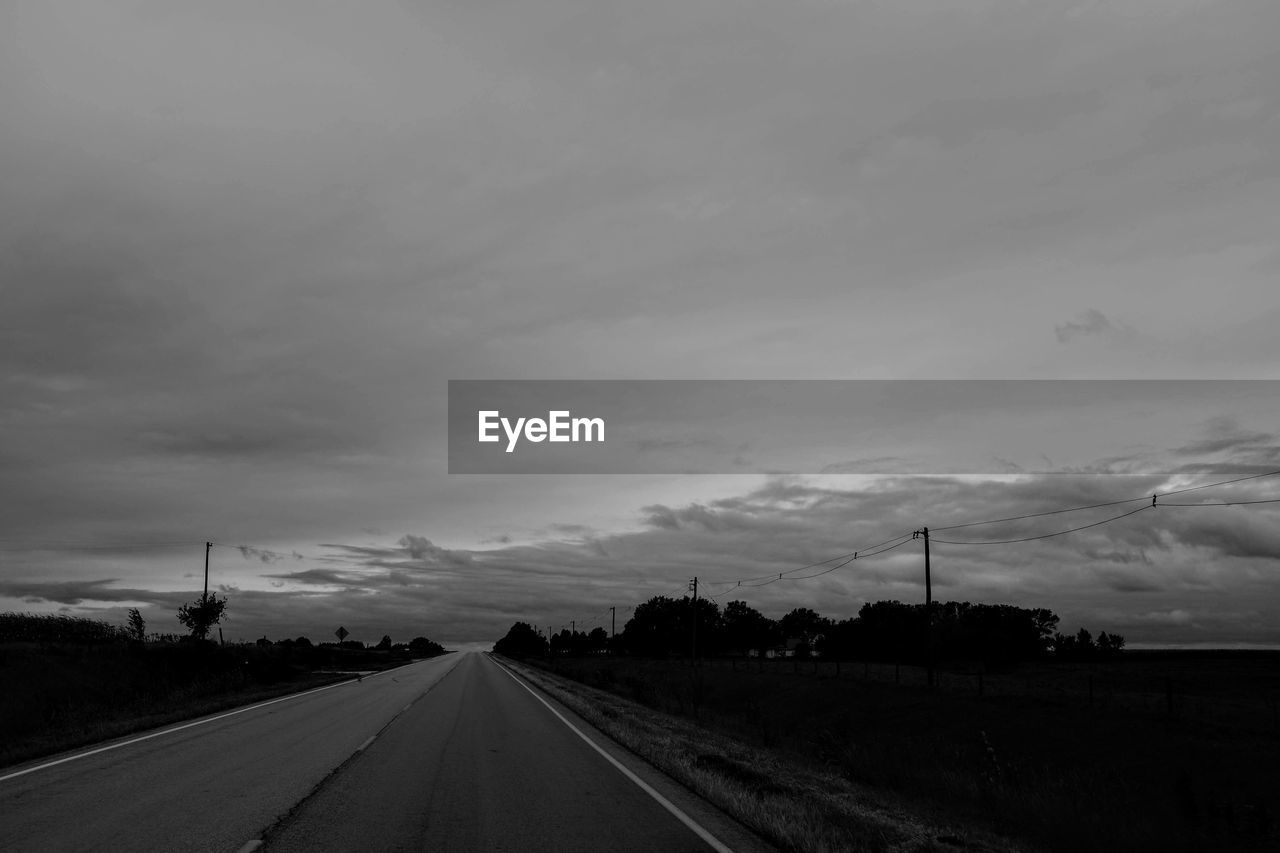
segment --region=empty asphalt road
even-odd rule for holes
[[[142,740],[126,738],[100,753],[86,750],[0,771],[0,851],[51,851],[347,851],[691,851],[760,849],[735,825],[607,741],[554,702],[545,701],[485,654],[452,654],[311,693],[168,730]]]

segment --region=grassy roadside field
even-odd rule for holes
[[[644,713],[657,712],[749,750],[755,758],[734,760],[727,768],[783,759],[824,774],[827,788],[868,792],[936,827],[966,827],[966,833],[1019,839],[1024,847],[1051,850],[1269,850],[1280,846],[1275,817],[1280,811],[1280,734],[1254,725],[1236,726],[1229,716],[1173,716],[1135,709],[1119,699],[1093,707],[1033,692],[979,697],[972,692],[940,690],[776,668],[762,672],[744,667],[690,667],[678,662],[587,658],[557,660],[555,667],[561,690],[581,691],[578,702],[618,712],[613,699],[631,700],[627,727],[643,728]],[[1224,683],[1236,683],[1224,671],[1239,662],[1202,656],[1177,662],[1185,677],[1198,667]],[[684,761],[716,764],[722,751],[699,753],[691,746]],[[957,830],[912,836],[958,838],[967,849],[983,849]],[[901,840],[863,849],[954,849],[901,847]],[[790,849],[845,849],[791,844]]]
[[[409,657],[364,650],[321,650],[328,654],[307,656],[275,646],[156,643],[66,643],[0,642],[0,768],[47,755],[352,678],[354,672],[386,669],[409,662]]]
[[[902,798],[850,780],[839,773],[788,754],[749,743],[676,714],[669,714],[536,666],[499,658],[619,743],[639,755],[781,849],[798,853],[835,853],[839,851],[863,851],[867,853],[953,853],[961,850],[985,853],[1036,849],[1028,845],[1017,844],[981,826],[969,826],[914,809]]]

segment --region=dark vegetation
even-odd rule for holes
[[[885,601],[864,604],[856,617],[836,621],[807,608],[796,608],[775,621],[741,601],[730,601],[723,610],[711,600],[658,596],[638,606],[620,634],[613,638],[600,626],[588,632],[562,630],[545,638],[526,623],[516,623],[494,650],[515,657],[525,656],[614,654],[656,658],[700,656],[789,657],[924,663],[931,655],[935,661],[969,660],[998,665],[1048,658],[1084,660],[1114,656],[1122,652],[1125,641],[1120,635],[1102,632],[1096,641],[1086,628],[1065,636],[1057,632],[1059,618],[1049,610],[960,602],[935,603],[928,611],[924,605]]]
[[[185,604],[180,607],[177,614],[179,621],[190,630],[192,638],[206,639],[211,628],[220,622],[226,612],[227,600],[225,596],[219,598],[215,592],[212,596],[206,592],[201,597],[191,604]]]
[[[252,643],[224,644],[187,637],[147,635],[141,615],[134,610],[124,628],[104,621],[56,615],[0,613],[0,761],[1,766],[142,729],[352,677],[352,673],[383,669],[445,652],[439,644],[420,636],[411,642],[368,648],[358,641],[314,644],[305,637],[272,642],[264,638]]]
[[[515,625],[495,649],[664,712],[685,716],[724,735],[840,773],[851,781],[904,797],[937,819],[968,822],[1049,850],[1280,850],[1280,652],[1125,652],[1123,637],[1057,632],[1058,618],[1047,610],[951,603],[934,605],[932,632],[936,680],[931,689],[924,674],[930,630],[924,607],[888,602],[865,605],[856,618],[837,622],[802,608],[773,621],[737,601],[720,610],[711,602],[698,604],[698,659],[692,659],[692,600],[650,599],[612,642],[563,632],[547,641],[527,626]]]

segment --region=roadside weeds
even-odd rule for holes
[[[781,849],[798,853],[835,853],[839,851],[865,851],[869,853],[929,853],[961,850],[997,853],[1030,848],[980,830],[930,822],[889,797],[856,784],[839,775],[804,765],[765,749],[747,745],[684,720],[504,657],[503,662],[626,748],[664,772]]]

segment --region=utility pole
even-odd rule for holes
[[[934,667],[932,615],[931,576],[929,539],[929,528],[925,527],[915,532],[914,536],[923,536],[924,544],[925,572],[926,600],[926,656],[927,680],[930,687],[934,686]]]
[[[698,579],[695,575],[691,582],[691,588],[693,593],[692,604],[693,609],[692,618],[692,659],[696,663],[697,657],[697,611],[698,589]]]
[[[576,620],[571,620],[571,638],[576,636]]]
[[[199,606],[203,614],[207,615],[208,595],[209,556],[212,543],[206,540],[205,568],[204,577],[204,590]],[[201,633],[200,639],[203,640],[207,638],[207,625],[205,625]],[[203,623],[205,616],[202,615],[201,620]]]
[[[616,606],[610,606],[611,616],[611,639],[616,638]]]

